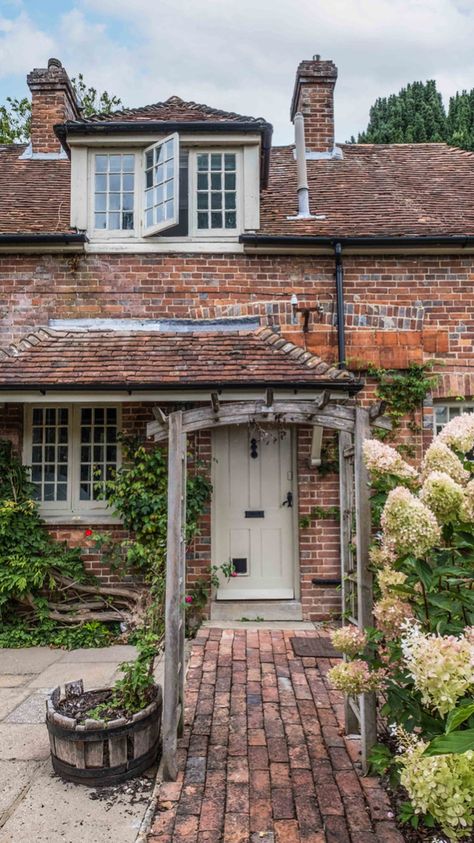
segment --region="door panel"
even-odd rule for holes
[[[217,599],[291,599],[294,595],[294,562],[293,509],[283,503],[292,489],[292,434],[290,429],[285,430],[283,436],[279,437],[279,431],[269,431],[269,436],[261,437],[254,431],[243,426],[217,429],[213,435],[214,479],[214,539],[213,556],[214,564],[219,565],[233,560],[239,574],[226,582],[222,576]]]

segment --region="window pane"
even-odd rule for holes
[[[94,224],[96,229],[106,229],[107,225],[107,221],[106,214],[104,213],[96,213],[95,216],[95,220]]]
[[[107,172],[107,163],[108,155],[95,155],[95,167],[96,173],[103,173]]]
[[[110,230],[116,230],[120,229],[120,213],[115,213],[115,212],[109,214],[109,226],[108,226]]]
[[[218,212],[212,212],[211,215],[211,228],[222,228],[222,213]]]
[[[55,488],[54,484],[45,483],[43,489],[43,500],[46,502],[50,502],[55,500],[54,491],[55,493]]]
[[[120,210],[121,204],[121,195],[118,193],[113,193],[109,195],[109,206],[112,211]]]
[[[95,178],[95,187],[96,191],[101,192],[105,192],[107,189],[107,179],[106,175],[101,175],[97,174]]]
[[[198,170],[205,171],[209,170],[208,169],[208,160],[209,158],[208,154],[199,154],[197,157],[197,162]]]
[[[96,194],[95,199],[95,207],[96,211],[102,212],[106,212],[107,198],[104,192],[103,194]]]
[[[33,446],[32,449],[32,463],[38,463],[42,461],[42,448],[37,446]]]
[[[211,208],[214,209],[220,209],[222,206],[222,197],[221,193],[212,193],[211,196]]]
[[[55,425],[56,423],[56,409],[52,408],[48,408],[45,412],[45,424],[50,425]]]
[[[225,213],[225,225],[226,229],[231,229],[236,228],[237,223],[235,211],[229,211]]]
[[[206,173],[198,173],[197,182],[198,191],[199,190],[207,190],[208,188],[208,174]]]
[[[57,485],[57,498],[55,498],[59,501],[66,501],[67,499],[67,484],[59,483]]]
[[[123,171],[126,173],[133,173],[135,166],[135,155],[123,155]]]
[[[221,170],[222,166],[222,157],[220,153],[212,153],[210,157],[211,157],[211,170]]]
[[[235,153],[227,153],[224,155],[225,163],[225,170],[227,171],[236,169],[236,158]]]
[[[33,411],[33,415],[32,419],[33,421],[33,425],[41,425],[43,422],[43,410],[41,409],[34,409]]]
[[[133,191],[134,187],[134,176],[129,174],[130,175],[124,175],[122,181],[122,189],[125,191]]]
[[[206,229],[209,227],[208,224],[208,216],[207,212],[198,212],[198,229]]]
[[[128,211],[122,214],[122,228],[126,230],[132,230],[133,228],[133,213]]]
[[[107,418],[107,423],[110,424],[115,424],[117,419],[117,412],[115,408],[107,408],[106,414]]]
[[[225,205],[226,209],[235,209],[236,207],[236,194],[234,193],[229,193],[229,192],[225,194]]]
[[[211,176],[211,188],[214,190],[220,190],[222,181],[221,173],[212,173]]]
[[[231,173],[227,172],[225,174],[225,188],[229,190],[235,190],[236,184],[236,177],[235,173]]]
[[[110,173],[120,172],[121,168],[121,163],[122,155],[109,155],[109,169]]]
[[[197,205],[198,209],[207,209],[208,207],[208,194],[206,193],[198,193],[197,200]]]
[[[111,174],[109,177],[109,191],[120,191],[121,187],[121,178],[120,174]]]

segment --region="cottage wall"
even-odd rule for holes
[[[20,254],[0,256],[0,346],[5,348],[54,318],[105,317],[150,319],[164,317],[212,318],[224,316],[257,315],[265,322],[281,328],[285,335],[327,360],[336,360],[334,265],[331,257],[235,255],[116,254],[76,256]],[[344,257],[347,338],[347,354],[350,366],[363,374],[368,363],[398,369],[433,357],[442,363],[438,398],[474,397],[473,339],[474,331],[473,257],[433,256]],[[337,577],[339,570],[338,522],[335,518],[313,519],[299,533],[302,602],[306,618],[321,619],[339,610],[340,597],[336,589],[312,585],[313,578]],[[333,506],[338,504],[338,474],[322,474],[309,466],[310,430],[298,431],[298,493],[300,518],[309,515],[314,505]],[[189,552],[188,572],[190,580],[198,578],[210,563],[210,512],[205,513],[199,535]],[[111,576],[84,538],[84,526],[64,525],[52,528],[55,536],[83,546],[87,563],[94,573]],[[20,405],[0,403],[0,436],[10,438],[20,450],[22,439],[22,414]],[[144,432],[147,421],[152,418],[151,405],[124,404],[123,421],[125,432]],[[300,307],[320,305],[320,312],[311,314],[308,335],[293,321],[290,297],[295,292]],[[210,435],[205,432],[196,437],[195,456],[211,465]],[[431,435],[429,407],[420,416],[426,444]],[[373,387],[369,384],[359,398],[366,403],[372,400]],[[419,449],[422,445],[422,436],[410,434]]]

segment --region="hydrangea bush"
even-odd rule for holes
[[[345,661],[329,672],[333,685],[351,696],[383,688],[382,713],[391,726],[398,748],[390,765],[409,796],[411,817],[420,817],[450,841],[470,839],[474,829],[474,478],[474,466],[467,454],[474,448],[474,414],[457,416],[445,426],[428,449],[418,471],[407,464],[393,447],[371,440],[364,444],[364,457],[371,476],[373,491],[373,518],[376,537],[369,556],[375,580],[374,628],[363,631],[346,627],[333,633],[334,646],[345,654]]]

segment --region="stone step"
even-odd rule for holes
[[[211,602],[210,621],[240,621],[244,620],[253,621],[302,621],[302,607],[301,602],[294,600],[220,600]]]

